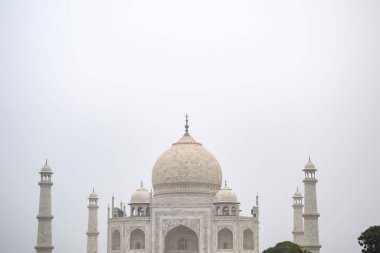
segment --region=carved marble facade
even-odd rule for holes
[[[258,203],[251,210],[251,216],[240,216],[240,205],[234,192],[225,184],[222,188],[222,172],[219,164],[212,154],[186,132],[184,136],[159,157],[153,168],[152,177],[153,191],[149,192],[142,186],[133,193],[129,203],[130,209],[128,213],[125,206],[115,207],[113,203],[109,211],[108,224],[107,244],[108,253],[125,253],[129,252],[136,253],[191,253],[240,252],[259,253],[259,226]]]

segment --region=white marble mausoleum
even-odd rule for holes
[[[108,253],[123,253],[127,252],[142,253],[183,253],[240,252],[259,253],[259,206],[254,206],[251,211],[251,216],[241,216],[237,196],[226,184],[222,186],[222,170],[216,158],[200,143],[191,136],[186,125],[186,133],[157,159],[152,171],[152,178],[153,192],[149,191],[142,186],[131,195],[128,211],[124,206],[116,207],[114,202],[109,213],[107,242],[108,240]]]

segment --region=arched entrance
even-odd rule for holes
[[[165,239],[165,246],[164,253],[198,253],[199,251],[198,235],[192,230],[185,226],[181,225],[172,229],[166,234]]]

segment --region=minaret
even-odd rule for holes
[[[88,220],[88,224],[87,241],[87,253],[98,253],[98,237],[99,231],[98,233],[97,212],[98,206],[97,204],[98,198],[97,194],[93,191],[89,196],[89,203],[88,207],[89,211]]]
[[[254,206],[251,210],[251,215],[253,216],[253,220],[257,223],[257,229],[254,233],[254,248],[258,250],[254,252],[259,252],[259,196],[257,192],[256,197],[256,206]]]
[[[48,165],[46,159],[46,162],[39,173],[40,173],[41,179],[39,183],[40,187],[39,213],[37,216],[38,224],[37,245],[35,248],[37,253],[52,253],[53,249],[52,240],[52,221],[53,217],[51,211],[51,188],[53,184],[51,178],[53,173],[51,169]]]
[[[319,243],[319,237],[318,222],[319,214],[317,208],[317,204],[316,187],[317,179],[315,178],[315,174],[316,170],[314,165],[311,161],[309,156],[309,161],[307,162],[303,171],[305,172],[304,187],[305,193],[304,191],[305,201],[304,212],[303,216],[304,220],[304,235],[303,242],[302,246],[313,253],[319,253],[321,246]]]
[[[256,206],[255,206],[251,209],[251,213],[253,217],[254,219],[255,217],[258,221],[259,215],[259,197],[257,192],[256,197]]]
[[[298,191],[298,187],[297,186],[297,191],[294,193],[293,198],[294,202],[293,203],[293,208],[294,212],[293,217],[293,232],[292,230],[293,236],[293,242],[299,245],[302,245],[303,241],[304,232],[303,219],[302,215],[303,207],[304,207],[302,201],[303,197],[301,192]]]

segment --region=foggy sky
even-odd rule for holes
[[[380,224],[380,169],[380,119],[380,2],[363,0],[300,1],[202,0],[47,1],[0,1],[0,230],[0,253],[35,252],[39,190],[39,172],[46,157],[53,171],[53,242],[55,253],[86,252],[87,198],[94,186],[99,198],[99,252],[106,253],[106,224],[107,206],[115,193],[116,202],[127,201],[143,179],[146,189],[151,189],[151,171],[157,158],[184,134],[184,114],[190,114],[190,134],[215,155],[222,167],[223,177],[237,194],[244,215],[248,215],[258,192],[260,196],[260,252],[280,241],[292,239],[292,195],[298,185],[302,190],[303,168],[309,155],[316,166],[321,252],[361,252],[356,239],[368,226]]]

